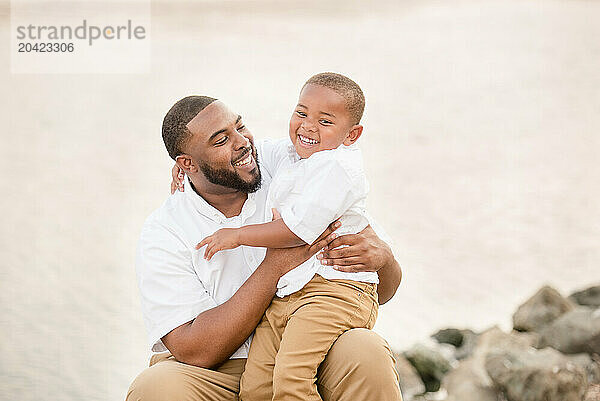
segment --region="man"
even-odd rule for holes
[[[401,280],[401,271],[389,248],[369,226],[360,234],[336,237],[334,222],[313,245],[282,249],[242,247],[218,254],[208,262],[195,247],[199,240],[219,229],[264,222],[267,189],[279,161],[286,156],[274,142],[263,141],[254,147],[253,138],[239,116],[215,99],[203,96],[190,96],[179,101],[168,111],[163,123],[163,139],[170,155],[187,175],[185,191],[174,194],[145,221],[138,248],[137,269],[144,316],[153,352],[170,351],[153,356],[150,367],[139,375],[129,389],[127,400],[236,400],[252,333],[275,294],[279,278],[327,245],[323,255],[324,263],[337,265],[348,271],[378,271],[380,283],[378,293],[381,304],[392,298]],[[390,348],[379,336],[369,330],[352,330],[339,337],[319,369],[318,389],[324,400],[401,400]]]

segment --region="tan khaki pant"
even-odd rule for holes
[[[398,377],[394,368],[395,362],[388,345],[379,335],[368,329],[352,329],[340,335],[327,354],[317,373],[317,388],[324,401],[401,401]],[[215,370],[206,369],[178,362],[169,353],[152,356],[150,367],[144,370],[132,383],[127,394],[127,401],[215,401],[238,400],[239,384],[246,363],[246,359],[231,359]],[[260,381],[270,382],[270,376]]]
[[[244,401],[269,401],[273,400],[316,401],[321,400],[316,383],[318,367],[337,338],[344,332],[354,328],[372,328],[376,320],[378,304],[375,284],[365,283],[346,280],[327,280],[317,275],[300,290],[283,298],[275,298],[270,305],[255,332],[245,370],[241,379],[240,399]]]

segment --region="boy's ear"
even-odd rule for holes
[[[346,138],[343,143],[344,145],[348,146],[356,142],[360,137],[363,131],[363,126],[361,125],[354,125],[349,132]]]
[[[183,154],[176,157],[176,163],[180,168],[182,170],[186,173],[195,173],[199,170],[198,169],[196,165],[190,156],[186,154]]]

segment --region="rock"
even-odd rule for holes
[[[600,308],[595,310],[585,307],[579,307],[563,315],[541,330],[540,347],[550,346],[564,353],[568,354],[585,352],[590,354],[595,353],[600,354]]]
[[[583,353],[582,354],[568,355],[566,356],[568,360],[581,368],[586,374],[588,383],[595,384],[600,384],[600,358],[596,355],[593,357],[587,354]]]
[[[458,348],[462,345],[463,341],[463,334],[461,330],[453,328],[448,328],[440,330],[431,336],[433,338],[440,343],[450,344]]]
[[[428,392],[434,392],[439,390],[441,381],[443,377],[451,368],[450,362],[439,352],[423,345],[417,345],[404,353],[404,355],[409,362],[414,366],[423,381]]]
[[[584,400],[585,401],[600,401],[600,385],[595,384],[591,384],[588,388],[585,395]]]
[[[554,289],[548,286],[544,286],[535,294],[523,304],[519,307],[513,316],[513,326],[515,330],[522,331],[537,331],[560,316],[574,308],[573,303],[564,297]]]
[[[400,385],[404,401],[412,401],[416,395],[423,394],[426,390],[425,386],[418,373],[411,363],[402,355],[394,353],[396,361],[395,369],[398,372]]]
[[[505,333],[497,327],[494,327],[482,333],[478,338],[476,347],[473,353],[473,357],[483,365],[487,356],[492,353],[497,352],[501,352],[504,350],[509,349],[522,352],[526,352],[538,343],[538,339],[536,333],[523,333],[514,331],[510,333]]]
[[[485,367],[488,374],[496,386],[504,392],[508,401],[581,401],[588,386],[586,374],[582,369],[571,362],[562,354],[551,348],[540,350],[530,348],[524,352],[519,348],[513,349],[496,350],[485,357]]]
[[[446,401],[500,401],[500,394],[493,386],[493,384],[486,371],[473,359],[468,359],[463,361],[443,378],[441,386],[449,393]]]
[[[461,346],[455,350],[454,356],[456,360],[461,360],[467,358],[471,355],[477,344],[478,335],[471,330],[461,330],[463,337],[463,341]]]
[[[510,401],[580,401],[587,386],[587,380],[585,372],[568,358],[556,350],[549,348],[542,350],[538,350],[533,347],[538,341],[536,333],[523,333],[514,331],[510,333],[506,333],[495,327],[481,334],[477,342],[477,346],[469,359],[461,361],[461,365],[468,361],[472,361],[473,382],[478,383],[480,387],[491,389],[500,389],[503,397]],[[493,385],[485,381],[486,374]],[[448,389],[450,396],[453,393]]]
[[[572,301],[580,305],[588,306],[596,308],[600,307],[600,284],[575,293],[571,294],[568,298]]]

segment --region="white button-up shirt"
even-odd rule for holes
[[[264,223],[266,199],[273,170],[286,154],[281,152],[283,148],[277,145],[280,141],[262,141],[256,144],[263,178],[262,187],[255,193],[249,194],[240,214],[229,219],[195,193],[187,179],[184,192],[177,191],[166,200],[163,205],[149,216],[143,226],[136,253],[136,271],[141,297],[141,305],[151,349],[156,352],[167,351],[161,338],[177,327],[195,318],[201,313],[227,301],[251,275],[264,258],[266,248],[244,247],[218,252],[209,262],[203,258],[203,250],[195,250],[196,244],[219,229],[229,227],[239,227],[250,224]],[[232,358],[247,358],[250,338],[233,354]]]
[[[271,219],[271,208],[277,209],[286,225],[294,234],[307,243],[313,243],[332,221],[339,219],[342,226],[335,232],[339,235],[360,233],[370,222],[366,210],[366,199],[369,187],[364,170],[361,150],[354,144],[349,146],[341,145],[335,149],[317,152],[305,159],[300,159],[292,143],[287,141],[287,157],[281,160],[270,186],[266,211],[266,221]],[[361,272],[353,273],[337,271],[330,266],[323,265],[314,257],[284,275],[278,282],[277,296],[283,297],[300,290],[316,273],[327,279],[342,279],[374,283],[378,283],[378,275],[374,272]]]

